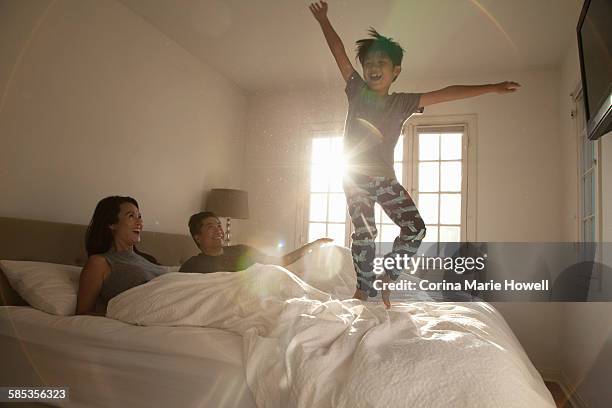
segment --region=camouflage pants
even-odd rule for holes
[[[425,225],[411,197],[401,184],[394,178],[371,176],[353,177],[350,182],[345,182],[345,191],[349,212],[354,228],[351,247],[353,262],[357,276],[357,287],[373,297],[377,295],[377,291],[373,286],[376,275],[373,271],[373,262],[376,250],[375,240],[377,233],[374,209],[375,202],[379,203],[389,218],[400,227],[400,235],[394,240],[392,250],[384,258],[407,255],[412,256],[416,253],[426,233]],[[384,270],[392,280],[396,280],[401,271],[394,268]]]

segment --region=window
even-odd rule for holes
[[[339,244],[346,245],[347,225],[347,215],[346,202],[342,184],[344,168],[342,157],[342,146],[343,140],[342,136],[312,137],[310,149],[309,174],[308,241],[323,237],[329,237]]]
[[[342,180],[344,172],[344,163],[342,157],[343,136],[317,136],[312,138],[310,147],[309,178],[308,241],[323,237],[333,238],[336,243],[349,246],[352,226],[346,207],[346,200],[342,185]],[[377,203],[375,209],[375,218],[377,222],[378,235],[376,240],[379,253],[381,250],[380,242],[392,242],[399,233],[399,229],[385,213]],[[394,152],[394,167],[397,179],[401,184],[403,179],[403,155],[404,137],[400,136]]]
[[[475,240],[475,209],[467,207],[468,202],[475,202],[475,187],[468,188],[468,176],[475,181],[475,161],[468,166],[468,157],[471,153],[466,129],[475,129],[475,119],[472,115],[452,116],[429,118],[419,117],[415,119],[425,122],[422,126],[412,119],[395,147],[394,156],[394,168],[397,179],[407,190],[415,201],[427,227],[426,241],[441,242],[453,242]],[[352,226],[347,210],[342,184],[344,168],[342,157],[343,138],[339,132],[325,131],[311,131],[306,135],[308,153],[304,168],[305,185],[301,191],[303,206],[298,208],[299,244],[326,236],[333,238],[336,243],[349,246]],[[392,243],[399,233],[399,229],[376,203],[375,216],[378,234],[376,239],[378,256],[389,250],[388,246],[383,247],[382,243]],[[425,124],[428,118],[434,125]]]
[[[427,228],[426,242],[458,242],[464,240],[465,234],[465,167],[464,152],[467,147],[464,126],[433,127],[423,126],[417,127],[413,139],[413,152],[415,173],[413,191],[413,197],[422,216]]]
[[[586,123],[583,102],[583,94],[580,90],[575,100],[575,111],[574,118],[576,121],[576,129],[580,146],[579,171],[579,233],[580,241],[585,242],[598,242],[598,216],[597,212],[598,194],[597,188],[598,184],[597,152],[598,142],[589,140],[587,136]]]

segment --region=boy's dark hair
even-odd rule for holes
[[[391,38],[380,35],[374,28],[370,27],[368,32],[372,38],[361,39],[356,42],[357,48],[356,47],[357,56],[362,66],[367,55],[370,52],[380,51],[390,58],[394,66],[401,66],[404,50],[398,43]]]
[[[204,219],[211,217],[218,218],[216,214],[210,211],[203,211],[205,212],[200,212],[192,215],[189,220],[188,224],[190,233],[197,247],[199,245],[195,239],[195,235],[199,234],[201,228],[203,223]]]

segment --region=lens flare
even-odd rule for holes
[[[514,51],[518,53],[518,48],[508,34],[494,16],[490,13],[476,0],[470,0],[470,2],[484,14],[497,28],[501,32],[513,49]]]
[[[24,56],[29,47],[32,40],[35,36],[43,22],[46,18],[52,8],[55,4],[57,0],[53,0],[47,7],[44,11],[32,30],[29,37],[28,37],[15,61],[5,88],[1,98],[0,99],[0,115],[4,108],[8,94],[9,90],[11,87],[13,79],[16,73],[20,67]]]

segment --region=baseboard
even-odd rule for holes
[[[538,371],[542,377],[544,381],[547,381],[560,383],[562,379],[562,375],[560,369],[539,368],[538,367]]]
[[[580,395],[577,389],[571,390],[570,382],[565,374],[561,370],[560,375],[560,380],[557,382],[567,397],[569,394],[569,401],[572,405],[573,408],[590,408],[586,402]]]
[[[539,368],[538,370],[544,381],[556,382],[559,386],[568,399],[572,406],[572,408],[589,408],[588,404],[581,397],[576,389],[572,390],[571,391],[570,382],[565,374],[559,369],[555,369]]]

